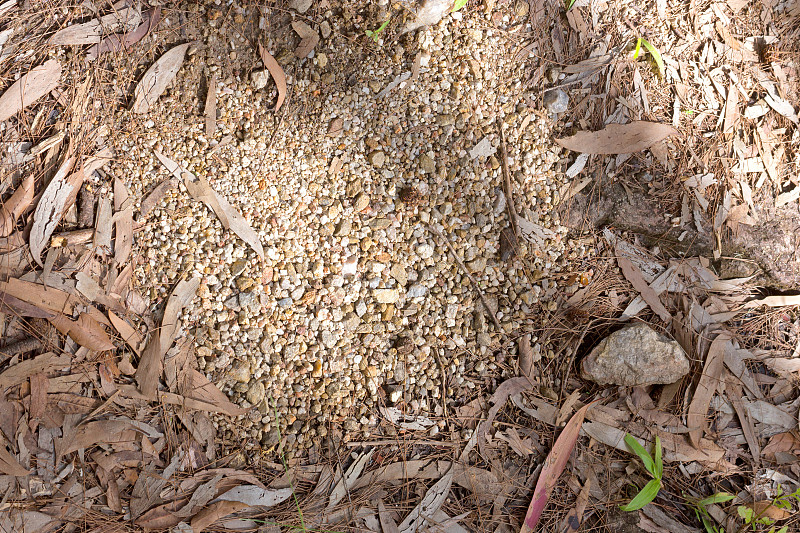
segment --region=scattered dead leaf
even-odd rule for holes
[[[659,297],[656,293],[645,280],[640,272],[628,258],[622,256],[618,253],[617,261],[624,276],[634,287],[651,309],[666,323],[671,323],[672,317],[662,303]]]
[[[294,53],[297,58],[306,58],[314,49],[319,42],[320,38],[318,33],[310,26],[300,20],[294,20],[291,25],[295,32],[301,37],[301,41]]]
[[[177,74],[183,63],[186,50],[189,48],[189,42],[174,47],[162,55],[143,75],[134,92],[133,112],[139,114],[146,113],[157,100]]]
[[[277,112],[284,102],[287,91],[286,76],[281,66],[267,50],[259,43],[259,55],[266,68],[267,68],[276,84],[278,95],[274,110]]]
[[[32,204],[34,197],[34,175],[31,173],[26,175],[14,193],[8,200],[4,202],[0,208],[0,237],[6,237],[14,232],[17,220],[28,208]]]
[[[644,121],[636,121],[626,124],[610,124],[601,130],[593,132],[581,131],[570,137],[555,140],[560,146],[576,152],[592,154],[622,154],[642,151],[672,135],[677,135],[678,131],[670,125]]]
[[[550,495],[562,472],[574,448],[587,411],[592,404],[587,404],[573,415],[557,439],[544,464],[536,485],[522,528],[520,533],[531,533],[535,530]]]
[[[731,342],[728,333],[720,333],[710,345],[702,373],[687,412],[687,425],[690,429],[689,436],[693,445],[699,448],[700,439],[707,428],[707,413],[712,397],[721,383],[720,379],[723,368],[725,346]]]
[[[225,229],[231,230],[254,249],[260,258],[264,259],[264,251],[257,232],[253,229],[242,215],[223,197],[216,192],[205,178],[197,176],[183,169],[176,163],[156,150],[154,153],[166,168],[177,177],[181,178],[190,194],[193,198],[206,204],[216,215]]]
[[[61,64],[57,61],[52,59],[39,66],[34,68],[9,87],[0,97],[0,122],[7,120],[21,110],[30,105],[54,89],[59,85],[62,72]]]
[[[130,255],[133,239],[133,214],[132,201],[124,184],[119,178],[115,178],[114,183],[114,205],[115,211],[114,219],[115,227],[114,260],[119,265],[125,265]]]
[[[217,501],[202,510],[193,517],[191,521],[191,527],[194,533],[200,533],[213,523],[222,518],[231,514],[247,508],[248,504],[234,501]]]

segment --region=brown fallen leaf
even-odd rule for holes
[[[161,351],[165,354],[174,341],[176,336],[179,323],[178,317],[182,309],[194,298],[201,281],[201,277],[195,277],[189,280],[182,280],[178,282],[167,302],[162,319],[161,328]]]
[[[417,505],[405,518],[398,527],[401,532],[415,532],[423,525],[430,522],[433,517],[440,509],[450,493],[453,480],[454,468],[450,468],[446,474],[433,485],[431,486]]]
[[[617,256],[617,261],[624,276],[634,287],[651,309],[666,323],[671,323],[672,317],[668,310],[664,306],[659,297],[646,281],[639,270],[635,266],[631,260],[626,257],[622,256],[618,253]]]
[[[739,102],[738,98],[739,94],[738,90],[733,82],[731,82],[728,87],[727,96],[724,113],[723,130],[723,134],[732,133],[739,117],[739,113],[738,106]]]
[[[120,442],[123,437],[125,432],[129,430],[137,430],[137,427],[127,420],[101,420],[87,423],[77,427],[71,431],[67,430],[62,438],[57,441],[56,446],[56,454],[60,457],[80,449],[88,448],[99,443],[115,443]]]
[[[644,121],[636,121],[626,124],[610,124],[604,128],[595,132],[581,131],[570,137],[566,138],[556,139],[556,143],[563,147],[576,152],[594,154],[618,154],[638,152],[644,150],[670,136],[679,134],[677,130],[670,125]]]
[[[478,427],[476,431],[478,443],[481,455],[485,455],[485,450],[486,434],[491,426],[497,414],[504,405],[509,397],[513,396],[529,389],[533,386],[531,381],[526,377],[517,377],[506,380],[499,386],[490,399],[492,406],[489,411],[486,419]]]
[[[39,265],[43,266],[41,259],[41,254],[48,242],[51,235],[60,222],[62,214],[67,208],[70,197],[76,194],[80,184],[69,174],[75,163],[75,157],[67,157],[47,186],[40,199],[34,212],[34,219],[29,238],[31,253]]]
[[[558,480],[574,448],[587,411],[592,404],[587,404],[573,415],[555,442],[543,465],[520,533],[531,533],[535,530],[550,495]]]
[[[26,476],[31,473],[31,471],[23,467],[17,460],[4,446],[0,446],[0,472],[6,475],[13,476]]]
[[[784,520],[789,518],[794,514],[789,510],[774,506],[771,501],[759,501],[756,502],[745,504],[745,506],[753,510],[756,515],[762,518],[767,518],[776,521]]]
[[[382,499],[378,499],[378,514],[381,527],[383,533],[400,533],[399,527],[391,516],[388,512]]]
[[[154,29],[160,20],[161,13],[160,6],[156,6],[143,14],[143,21],[134,31],[121,34],[113,34],[103,38],[101,42],[94,44],[87,52],[87,58],[92,61],[106,52],[116,52],[123,49],[127,49],[134,44],[143,38]]]
[[[37,373],[46,373],[69,366],[71,357],[67,354],[59,356],[51,352],[49,352],[30,359],[20,362],[4,371],[0,376],[0,392],[14,386],[19,385],[29,379],[30,376]]]
[[[60,82],[62,67],[58,61],[52,59],[39,66],[32,69],[13,84],[0,97],[0,122],[7,120],[21,110],[30,105],[57,87]]]
[[[592,478],[589,476],[579,493],[574,507],[570,509],[567,515],[562,522],[560,530],[566,533],[578,531],[583,520],[583,516],[587,505],[592,482]]]
[[[276,84],[278,95],[274,110],[277,112],[284,102],[286,96],[287,90],[286,76],[281,66],[267,50],[259,43],[259,55],[266,68],[267,68]]]
[[[194,533],[200,533],[205,530],[209,526],[218,520],[233,513],[237,512],[248,507],[248,505],[240,502],[230,501],[218,501],[208,506],[195,515],[191,521],[191,526]]]
[[[134,7],[124,7],[106,15],[81,24],[74,24],[60,30],[53,35],[47,43],[51,45],[64,45],[81,46],[91,44],[100,43],[103,33],[125,27],[133,27],[141,21],[138,9]]]
[[[33,201],[34,197],[34,176],[31,172],[23,180],[10,198],[1,205],[0,210],[0,237],[6,237],[14,232],[17,219],[26,211]]]
[[[178,392],[188,398],[192,398],[214,406],[217,408],[215,412],[222,412],[232,416],[244,415],[248,410],[240,407],[232,403],[224,393],[214,384],[208,380],[204,374],[193,368],[184,368],[182,373],[178,379]]]
[[[145,114],[161,95],[169,84],[175,77],[183,63],[185,53],[189,46],[189,42],[174,47],[162,55],[145,73],[134,91],[134,99],[132,111],[137,114]]]
[[[111,249],[112,227],[112,217],[113,213],[111,201],[106,195],[98,199],[98,205],[95,223],[95,232],[93,238],[93,246],[96,253],[104,255],[110,253]]]
[[[54,327],[64,334],[67,335],[80,345],[97,352],[111,350],[115,350],[115,346],[106,333],[102,325],[86,313],[81,313],[75,322],[63,314],[56,314],[48,319]]]
[[[224,501],[239,502],[251,507],[271,507],[285,501],[291,497],[293,491],[292,487],[279,489],[266,489],[253,485],[240,485],[229,490],[222,494],[217,496],[217,500]]]
[[[300,59],[305,58],[310,54],[319,42],[320,38],[318,33],[309,25],[299,20],[292,21],[292,27],[297,34],[301,37],[301,41],[294,52],[295,56]]]
[[[141,333],[130,325],[123,319],[118,316],[109,310],[109,320],[125,342],[128,344],[137,356],[141,356],[142,352],[145,347],[145,338]],[[121,368],[122,372],[128,374],[122,367]]]
[[[194,175],[182,168],[176,163],[159,152],[155,151],[157,157],[168,170],[176,176],[183,179],[184,184],[192,197],[206,204],[216,215],[225,229],[230,229],[246,243],[254,249],[259,257],[263,260],[264,256],[263,247],[257,232],[253,229],[244,217],[224,198],[215,191],[204,177]]]
[[[692,445],[699,448],[700,439],[708,427],[707,416],[710,403],[717,389],[722,384],[720,379],[723,369],[725,348],[731,341],[728,333],[721,333],[711,342],[701,376],[693,395],[687,414],[687,425],[690,429],[689,436]]]
[[[205,124],[206,136],[209,141],[213,138],[216,127],[216,92],[217,78],[214,74],[208,82],[208,88],[207,92],[204,112],[205,116]]]
[[[114,260],[119,265],[125,265],[130,255],[133,239],[133,213],[132,202],[129,196],[127,189],[124,184],[119,178],[115,178],[114,183],[114,207],[115,211],[114,218],[115,230],[114,253]]]
[[[163,361],[165,353],[161,348],[160,332],[157,329],[153,334],[145,349],[142,354],[135,374],[135,378],[142,393],[148,400],[155,400],[157,391],[159,378],[163,368]]]
[[[49,381],[44,373],[37,373],[30,376],[30,405],[28,415],[30,420],[38,420],[43,414],[48,402],[47,394],[49,386]]]
[[[158,203],[168,191],[178,185],[178,180],[174,177],[163,181],[156,185],[148,195],[141,201],[139,214],[140,220],[145,217]]]
[[[522,335],[518,340],[518,358],[519,372],[521,376],[531,378],[533,373],[533,351],[531,345],[531,334]]]

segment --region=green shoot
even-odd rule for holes
[[[634,54],[634,59],[638,59],[642,45],[644,47],[653,59],[656,65],[658,77],[664,79],[665,71],[665,66],[660,53],[650,42],[639,37],[636,42]]]
[[[379,38],[379,34],[387,27],[391,19],[387,19],[378,29],[374,30],[365,30],[365,34],[369,37],[375,42],[378,42]]]
[[[687,503],[692,506],[696,516],[704,526],[706,533],[725,533],[724,528],[716,526],[707,509],[709,505],[728,502],[736,496],[726,492],[720,492],[706,498],[699,500],[692,500],[687,498]]]
[[[456,0],[451,11],[451,12],[455,12],[460,10],[461,9],[467,4],[468,0]]]
[[[574,5],[576,1],[577,0],[567,0],[566,12],[567,11],[569,11]]]
[[[662,445],[658,436],[655,439],[654,452],[655,460],[633,436],[627,433],[624,439],[630,450],[641,459],[645,468],[653,478],[629,503],[619,508],[624,511],[635,511],[640,509],[654,500],[658,493],[662,485],[661,481],[663,474]]]

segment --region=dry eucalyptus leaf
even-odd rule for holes
[[[224,228],[230,229],[255,250],[260,259],[264,259],[264,251],[258,235],[243,216],[223,197],[214,191],[209,182],[203,177],[197,176],[182,168],[173,161],[159,152],[155,151],[157,157],[167,169],[177,177],[182,178],[189,193],[194,199],[202,201],[216,214]]]
[[[133,112],[139,114],[146,113],[164,91],[169,83],[174,79],[183,63],[185,53],[189,46],[189,42],[174,47],[162,55],[145,73],[136,88],[134,94]]]
[[[68,157],[51,180],[41,197],[34,213],[34,219],[29,239],[31,253],[38,264],[42,267],[41,255],[67,206],[68,201],[77,191],[76,185],[69,174],[75,162],[75,157]]]
[[[220,501],[230,501],[243,503],[249,506],[256,506],[271,507],[288,499],[292,494],[292,488],[286,488],[274,490],[270,489],[264,489],[254,485],[243,485],[232,488],[216,498]]]
[[[0,97],[0,121],[4,121],[31,104],[57,87],[60,81],[62,70],[60,63],[55,60],[48,60],[44,64],[34,68],[9,87]]]
[[[560,146],[576,152],[592,154],[624,154],[642,151],[672,135],[677,135],[678,131],[670,125],[644,121],[635,121],[627,124],[611,124],[600,130],[594,132],[580,131],[573,136],[555,140]]]
[[[278,111],[282,105],[285,99],[287,91],[287,86],[285,73],[280,65],[268,51],[259,43],[259,54],[265,66],[275,81],[278,93],[278,96],[274,110]]]
[[[141,13],[134,7],[130,7],[116,10],[111,13],[82,24],[74,24],[58,31],[49,40],[48,45],[68,45],[79,46],[100,43],[104,33],[108,31],[115,31],[135,27],[141,20]]]
[[[302,40],[296,49],[294,53],[296,57],[301,59],[308,56],[319,42],[320,38],[317,32],[309,25],[299,20],[292,22],[292,27]]]
[[[62,333],[67,335],[80,345],[85,347],[93,351],[101,351],[114,350],[115,347],[100,323],[95,320],[85,313],[82,313],[76,322],[62,314],[57,314],[49,318],[52,325]]]
[[[114,205],[115,211],[114,218],[115,229],[114,252],[114,260],[119,265],[124,265],[130,256],[133,239],[133,210],[128,191],[124,184],[119,178],[115,178],[114,185]]]
[[[17,220],[33,202],[34,196],[34,175],[31,173],[26,176],[14,193],[0,208],[0,237],[5,237],[9,235],[14,231]]]

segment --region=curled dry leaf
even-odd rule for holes
[[[0,121],[4,121],[31,104],[57,87],[60,81],[62,68],[59,62],[51,59],[39,66],[34,68],[9,87],[0,97]]]
[[[87,58],[92,61],[106,52],[115,52],[124,48],[126,49],[140,40],[144,37],[157,25],[160,20],[160,6],[157,6],[143,14],[143,22],[132,32],[121,34],[112,34],[105,38],[99,43],[94,44],[87,52]]]
[[[520,533],[531,533],[535,530],[550,495],[568,460],[574,448],[587,411],[591,404],[587,404],[573,415],[557,439],[546,459],[536,485],[522,528]]]
[[[275,81],[278,93],[278,96],[275,107],[275,111],[278,111],[282,105],[285,99],[287,91],[287,86],[285,73],[280,65],[270,53],[259,43],[259,54],[262,61]]]
[[[380,407],[380,412],[393,424],[397,425],[403,429],[412,431],[423,430],[431,426],[435,423],[427,417],[420,415],[416,416],[412,415],[407,415],[395,407]]]
[[[594,132],[580,131],[568,138],[556,139],[557,143],[563,147],[576,152],[592,154],[618,154],[638,152],[644,150],[670,136],[679,134],[677,130],[670,125],[644,121],[635,121],[627,124],[611,124],[600,130]]]
[[[5,202],[0,209],[0,237],[6,237],[14,231],[17,220],[33,202],[34,196],[34,178],[33,174],[29,174],[23,180],[12,196]]]
[[[206,528],[218,520],[233,513],[237,512],[248,507],[248,505],[240,502],[222,500],[212,503],[194,516],[191,521],[191,527],[194,533],[200,533],[206,530]]]
[[[262,260],[265,254],[257,232],[252,228],[244,217],[223,197],[216,192],[204,177],[197,176],[182,168],[173,161],[159,152],[155,151],[157,157],[171,173],[183,180],[186,187],[192,197],[205,203],[217,216],[224,228],[231,230],[254,249]]]
[[[183,280],[179,281],[167,302],[161,324],[161,350],[164,354],[172,344],[177,333],[179,312],[193,299],[201,281],[201,277],[195,277],[189,280]]]
[[[139,216],[142,218],[146,216],[159,202],[167,192],[178,185],[178,180],[173,177],[159,183],[152,190],[141,202]]]
[[[174,79],[183,63],[185,53],[189,46],[189,42],[174,47],[165,53],[146,71],[134,92],[134,102],[132,108],[133,112],[139,114],[146,113],[164,91],[169,83]]]

